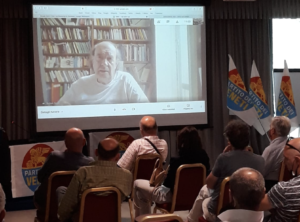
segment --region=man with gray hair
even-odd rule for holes
[[[272,119],[270,127],[268,134],[271,140],[270,145],[266,147],[262,155],[265,160],[265,168],[264,175],[267,192],[278,182],[279,173],[281,164],[283,160],[283,151],[285,144],[287,140],[287,135],[289,134],[291,126],[290,121],[287,117],[283,116],[277,116]]]
[[[121,56],[119,51],[114,44],[108,41],[103,41],[92,48],[90,56],[90,67],[94,74],[82,77],[72,84],[68,90],[57,103],[57,105],[75,105],[98,104],[108,104],[131,103],[135,103],[150,102],[139,85],[135,80],[131,74],[118,70],[120,65]]]
[[[264,217],[263,211],[257,211],[261,202],[265,195],[265,185],[263,176],[257,171],[251,168],[240,168],[231,175],[229,184],[230,188],[230,195],[233,201],[234,209],[225,211],[218,216],[219,221],[232,221],[255,222],[262,222]]]

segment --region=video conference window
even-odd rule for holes
[[[153,114],[165,114],[166,110],[154,104],[171,103],[192,102],[194,108],[191,112],[205,112],[206,90],[205,55],[205,28],[203,7],[133,7],[93,6],[45,6],[33,5],[33,22],[36,92],[37,119],[106,116],[102,113],[85,115],[83,110],[89,111],[89,107],[83,108],[82,106],[93,105],[103,106],[109,104],[113,105],[124,104],[136,104],[141,107],[145,104],[153,104]],[[78,111],[77,115],[71,116],[62,115],[63,111],[70,111],[72,106],[81,106],[79,110],[75,108],[71,111]],[[175,113],[189,112],[182,107]],[[57,113],[51,112],[57,109]]]

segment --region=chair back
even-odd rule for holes
[[[113,187],[104,187],[100,188],[92,188],[84,191],[81,198],[80,211],[79,218],[79,222],[96,222],[100,221],[111,222],[121,222],[121,193],[117,188]]]
[[[177,169],[175,181],[173,194],[172,201],[172,205],[170,213],[172,213],[175,211],[189,210],[192,209],[195,200],[201,188],[204,186],[206,177],[206,168],[203,164],[197,163],[195,164],[186,164],[182,165]]]
[[[71,181],[73,176],[76,171],[58,171],[51,174],[48,180],[47,195],[46,209],[45,222],[58,222],[59,220],[57,217],[58,206],[58,202],[56,194],[56,189],[61,186],[65,186],[68,187],[68,186]]]
[[[157,159],[160,159],[161,162],[163,162],[163,160],[161,156],[157,154],[145,154],[147,155],[142,155],[137,157],[135,164],[134,172],[133,177],[133,181],[135,181],[137,179],[141,179],[150,180],[152,173],[154,169],[155,161],[156,163]]]
[[[157,215],[151,214],[153,215],[142,215],[136,218],[135,222],[183,222],[182,218],[175,214],[161,214]]]
[[[218,216],[221,210],[221,209],[230,203],[229,186],[230,177],[226,177],[222,182],[221,184],[219,197],[218,202],[217,214]]]
[[[279,182],[282,181],[288,181],[293,178],[293,175],[292,174],[287,168],[284,161],[283,160],[281,164],[280,171],[278,180]]]

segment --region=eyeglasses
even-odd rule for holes
[[[292,149],[298,151],[300,154],[300,151],[295,147],[288,143],[293,139],[295,139],[293,137],[289,137],[285,145],[289,147],[289,149]]]

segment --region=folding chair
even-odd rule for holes
[[[195,200],[200,190],[205,183],[206,175],[206,168],[203,164],[197,163],[195,164],[186,164],[182,165],[177,169],[174,187],[173,195],[171,203],[166,203],[160,204],[156,203],[154,210],[154,214],[158,210],[164,213],[172,213],[176,211],[190,210],[193,206]]]
[[[158,159],[163,162],[162,156],[157,154],[145,154],[147,155],[142,155],[137,157],[135,164],[133,176],[133,183],[134,183],[135,180],[140,179],[150,180],[151,176],[153,172],[155,163],[157,160]],[[132,192],[128,201],[130,210],[131,220],[132,222],[134,221],[133,202],[133,197],[134,193],[133,188],[133,184],[132,185]]]
[[[46,206],[46,210],[45,215],[43,214],[39,214],[39,211],[37,211],[37,217],[35,217],[35,222],[59,222],[59,220],[57,217],[58,203],[56,193],[56,189],[61,186],[65,186],[67,187],[72,179],[74,174],[77,171],[59,171],[52,173],[48,179],[47,196]]]
[[[163,214],[157,215],[157,214],[155,215],[142,215],[136,218],[135,222],[183,222],[182,218],[175,214]]]
[[[103,187],[101,188],[92,188],[84,191],[81,198],[79,218],[79,222],[97,222],[101,221],[106,222],[121,222],[121,193],[117,188],[113,187]]]

